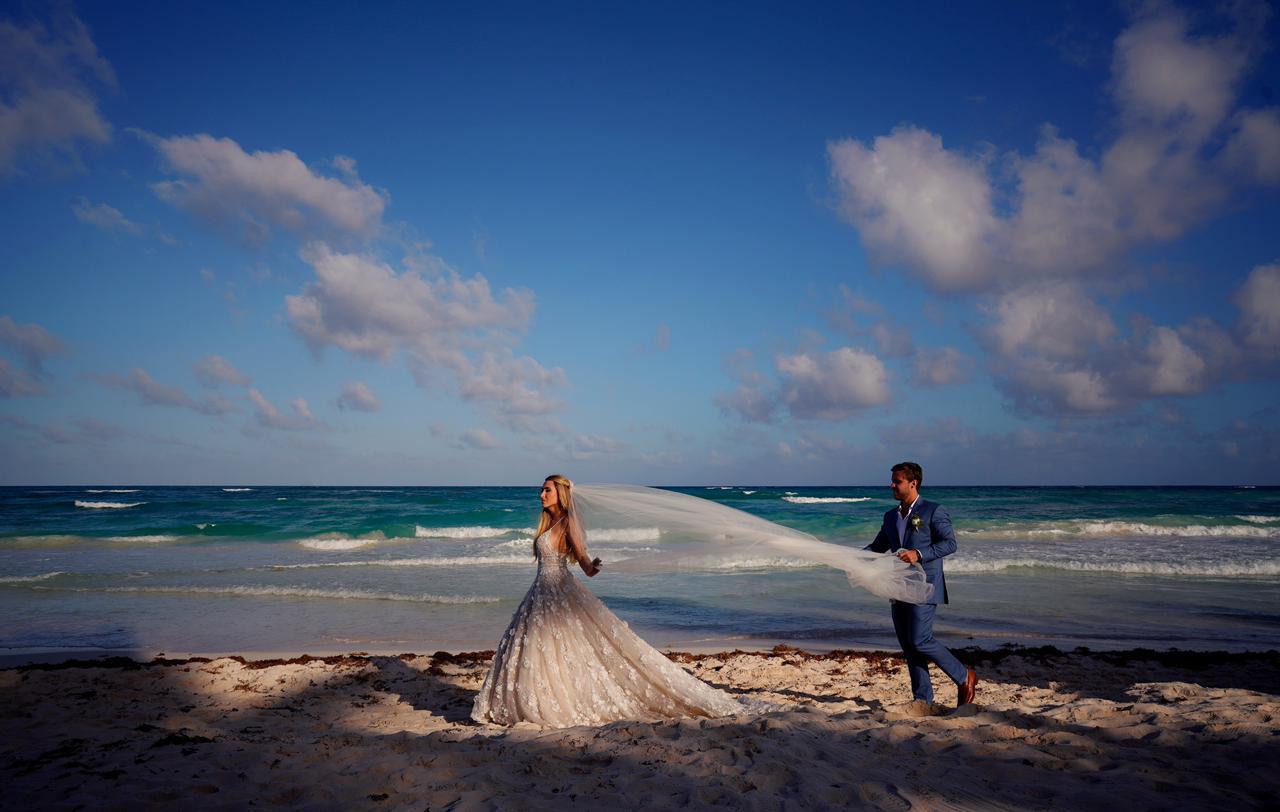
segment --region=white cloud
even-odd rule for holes
[[[1224,160],[1244,178],[1257,183],[1266,184],[1280,183],[1280,112],[1274,109],[1256,111],[1244,111],[1237,118],[1237,127],[1224,151]]]
[[[886,370],[882,361],[870,353],[850,347],[843,347],[828,353],[804,353],[776,358],[776,367],[781,379],[780,400],[794,417],[828,420],[842,420],[865,408],[886,403],[889,399]]]
[[[921,386],[938,387],[958,384],[966,382],[972,374],[973,359],[953,347],[948,346],[937,349],[921,349],[916,352],[913,361],[913,383]]]
[[[208,355],[192,366],[199,381],[208,388],[216,388],[223,384],[235,386],[248,386],[251,381],[249,377],[238,370],[225,358],[219,355]]]
[[[1257,34],[1241,19],[1235,33],[1214,36],[1193,34],[1184,15],[1170,7],[1149,6],[1115,42],[1111,87],[1117,111],[1115,137],[1094,159],[1047,126],[1033,154],[994,161],[945,149],[939,136],[914,127],[901,127],[867,145],[853,139],[834,142],[828,150],[843,217],[857,228],[866,247],[885,262],[900,265],[941,290],[986,289],[995,284],[1098,271],[1123,252],[1141,244],[1176,238],[1214,212],[1230,196],[1235,181],[1274,183],[1280,181],[1280,121],[1275,110],[1236,110],[1237,93]],[[1008,190],[996,179],[1012,178]]]
[[[293,414],[285,414],[264,398],[256,388],[248,388],[248,396],[257,409],[256,418],[260,424],[270,428],[290,430],[304,430],[318,427],[319,423],[311,412],[306,400],[300,397],[289,402]]]
[[[30,373],[39,376],[43,370],[43,364],[49,357],[66,351],[67,347],[62,341],[43,327],[34,323],[20,324],[13,321],[9,315],[2,315],[0,319],[0,345],[7,346],[21,353]]]
[[[140,368],[134,368],[128,376],[106,375],[96,376],[103,384],[115,388],[134,392],[147,404],[186,408],[203,414],[214,415],[222,415],[234,410],[234,406],[225,398],[216,395],[197,401],[179,387],[163,384],[154,380],[146,371]]]
[[[1077,286],[1067,283],[1055,283],[1041,286],[1029,286],[1004,294],[988,311],[996,319],[987,329],[986,337],[995,350],[1004,356],[1030,353],[1054,359],[1079,358],[1115,335],[1116,328],[1109,314],[1082,293]]]
[[[618,453],[626,449],[626,444],[611,438],[597,435],[576,434],[573,438],[570,454],[574,460],[586,460]]]
[[[289,150],[247,152],[232,139],[200,134],[167,138],[143,136],[156,147],[178,179],[153,183],[153,190],[162,199],[217,226],[238,229],[246,243],[259,246],[270,238],[272,229],[281,229],[301,239],[336,237],[370,238],[380,229],[387,196],[361,181],[354,173],[354,163],[338,165],[347,169],[342,178],[321,176]]]
[[[5,358],[0,358],[0,397],[22,397],[42,395],[46,391],[44,386],[32,375],[20,369],[14,368]]]
[[[118,210],[106,204],[93,204],[83,197],[79,197],[72,203],[72,210],[77,219],[87,224],[109,231],[120,231],[137,236],[144,232],[143,227],[129,220]]]
[[[476,450],[489,450],[501,447],[501,443],[487,430],[475,428],[464,431],[458,438],[459,447]]]
[[[510,346],[531,321],[535,301],[529,291],[506,289],[496,296],[482,275],[465,278],[448,268],[409,268],[399,273],[381,262],[362,255],[336,252],[321,244],[311,244],[303,252],[303,258],[315,268],[316,278],[302,293],[285,299],[291,325],[316,352],[333,345],[350,353],[385,361],[402,352],[420,386],[434,387],[441,372],[448,374],[461,397],[493,408],[500,419],[547,414],[562,406],[546,391],[565,383],[563,369],[548,369],[531,357],[515,355]]]
[[[353,381],[345,384],[338,400],[339,409],[368,412],[376,412],[380,410],[380,405],[374,392],[364,383],[360,381]]]
[[[830,352],[810,351],[774,357],[774,367],[777,377],[772,381],[749,367],[753,355],[743,348],[729,358],[726,363],[739,384],[733,391],[716,394],[714,401],[724,414],[733,414],[752,422],[770,422],[783,409],[794,418],[836,421],[843,420],[864,409],[886,403],[889,399],[888,374],[881,359],[866,351],[850,347],[842,347]]]
[[[1061,282],[1049,288],[1007,294],[992,311],[997,320],[985,330],[986,345],[993,351],[992,370],[998,385],[1021,410],[1054,416],[1093,415],[1120,412],[1152,398],[1198,395],[1221,383],[1280,374],[1277,352],[1280,338],[1280,264],[1255,267],[1231,298],[1240,310],[1233,334],[1205,316],[1193,317],[1177,327],[1152,324],[1136,317],[1127,335],[1121,335],[1109,316],[1076,288]]]
[[[1280,263],[1256,266],[1248,276],[1245,282],[1232,298],[1240,310],[1239,328],[1245,345],[1253,349],[1273,353],[1280,349]]]
[[[939,137],[918,128],[905,127],[875,139],[869,149],[853,139],[833,143],[827,148],[841,196],[841,211],[846,220],[858,229],[867,248],[889,263],[902,263],[922,269],[930,280],[944,288],[971,286],[982,277],[990,260],[989,243],[998,224],[992,208],[992,189],[981,163],[945,150]]]
[[[11,173],[29,159],[57,164],[60,159],[78,165],[78,146],[83,143],[105,143],[111,139],[111,128],[99,112],[94,85],[115,89],[115,76],[108,62],[100,57],[87,28],[75,15],[61,14],[52,30],[38,21],[24,28],[9,21],[0,21],[0,175]]]
[[[1140,364],[1138,368],[1138,381],[1144,393],[1152,396],[1197,394],[1206,388],[1208,367],[1201,355],[1185,343],[1178,333],[1168,327],[1158,326],[1151,329],[1151,338],[1142,351]]]
[[[758,422],[768,422],[772,420],[776,411],[777,404],[773,396],[760,383],[752,384],[743,383],[730,392],[716,394],[714,401],[724,414],[736,414],[746,420]]]

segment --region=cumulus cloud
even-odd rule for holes
[[[1280,333],[1280,265],[1266,265],[1255,267],[1231,297],[1240,312],[1230,330],[1201,315],[1176,326],[1154,324],[1137,317],[1123,335],[1107,314],[1077,288],[1065,283],[1007,293],[991,311],[995,318],[982,335],[985,345],[992,350],[992,368],[997,384],[1022,411],[1053,416],[1096,415],[1120,412],[1149,399],[1196,395],[1224,382],[1279,374]]]
[[[898,265],[942,290],[981,290],[1003,282],[1074,275],[1102,269],[1119,254],[1138,245],[1176,238],[1217,210],[1239,184],[1280,182],[1277,111],[1237,109],[1238,86],[1250,63],[1257,30],[1241,19],[1231,34],[1194,34],[1186,17],[1174,8],[1148,5],[1115,42],[1111,88],[1116,108],[1115,138],[1094,158],[1047,125],[1033,154],[998,158],[948,149],[938,135],[907,125],[865,144],[851,139],[833,142],[828,149],[841,215],[857,229],[866,247],[884,262]],[[1007,189],[998,180],[1006,176],[1013,180]]]
[[[306,400],[300,397],[290,401],[291,414],[284,414],[275,406],[263,397],[256,388],[248,388],[248,395],[256,409],[256,420],[264,427],[288,430],[302,430],[315,428],[321,425],[312,413]]]
[[[912,367],[912,381],[916,386],[938,387],[958,384],[966,382],[972,374],[974,363],[972,358],[953,347],[947,346],[937,349],[918,349],[914,355]]]
[[[364,383],[360,381],[353,381],[345,384],[338,400],[338,405],[340,409],[353,411],[376,412],[380,410],[380,405],[374,392]]]
[[[20,324],[13,321],[9,315],[0,316],[0,345],[9,347],[21,354],[29,370],[38,376],[43,370],[43,363],[51,356],[65,352],[67,348],[63,342],[43,327],[34,323]]]
[[[1240,311],[1240,331],[1244,342],[1248,347],[1267,352],[1280,351],[1280,262],[1256,267],[1251,272],[1243,285],[1233,298]]]
[[[23,370],[15,368],[5,358],[0,358],[0,397],[26,397],[44,394],[46,390],[42,383],[33,376]]]
[[[501,443],[487,430],[475,428],[462,432],[458,439],[458,447],[474,450],[489,450],[501,447]]]
[[[338,165],[343,177],[322,176],[289,150],[246,152],[235,140],[199,134],[166,138],[143,135],[156,148],[177,178],[156,183],[151,187],[160,198],[218,227],[235,230],[247,245],[261,246],[276,228],[302,239],[343,237],[368,238],[379,232],[387,195],[359,180],[352,160]]]
[[[251,380],[248,376],[238,370],[224,357],[216,354],[207,356],[192,366],[197,378],[207,388],[216,388],[224,384],[234,386],[248,386]]]
[[[0,21],[0,175],[10,174],[29,162],[79,165],[78,148],[84,143],[105,143],[111,139],[111,128],[99,111],[95,88],[115,89],[116,81],[110,64],[100,56],[86,26],[73,15],[63,13],[50,27],[38,21],[22,27],[11,21]]]
[[[981,163],[945,150],[940,137],[917,128],[905,127],[873,140],[870,149],[854,139],[830,144],[829,156],[840,196],[840,212],[860,233],[864,243],[884,261],[922,268],[930,278],[944,288],[974,286],[985,277],[990,260],[989,241],[999,225],[993,211],[991,184]]]
[[[563,369],[545,367],[532,357],[517,355],[510,347],[531,321],[535,301],[529,291],[506,289],[496,295],[482,275],[465,278],[447,267],[409,267],[400,272],[365,255],[337,252],[324,244],[310,244],[301,255],[315,269],[316,279],[300,294],[287,297],[286,307],[291,326],[317,353],[329,345],[360,356],[386,361],[401,353],[420,386],[435,387],[443,372],[463,398],[491,407],[499,418],[516,427],[521,417],[549,414],[562,406],[548,391],[565,383]]]
[[[107,231],[117,231],[126,233],[136,236],[141,235],[144,231],[143,227],[129,220],[118,210],[106,204],[93,204],[85,198],[79,197],[72,203],[72,211],[76,218],[82,222]]]
[[[994,320],[987,329],[988,338],[996,351],[1005,356],[1028,352],[1054,359],[1079,358],[1118,332],[1109,314],[1083,293],[1078,286],[1068,283],[1056,283],[1046,285],[1024,287],[1004,294],[987,310]]]
[[[134,392],[147,404],[190,409],[199,413],[218,416],[233,411],[235,407],[226,398],[215,395],[197,401],[179,387],[156,382],[145,370],[136,367],[126,376],[121,376],[108,374],[95,376],[102,384],[114,388]]]
[[[793,416],[826,420],[842,420],[865,408],[886,403],[889,399],[886,369],[879,358],[865,351],[849,347],[843,347],[828,353],[806,353],[778,357],[776,365],[781,381],[780,399]]]
[[[570,452],[571,457],[576,460],[586,460],[622,452],[627,448],[626,444],[612,438],[597,435],[577,434],[573,436]]]
[[[842,347],[830,352],[813,351],[777,356],[774,362],[775,380],[771,381],[758,372],[744,370],[738,373],[740,384],[736,390],[718,395],[715,401],[725,413],[734,413],[748,421],[767,422],[783,409],[794,418],[836,421],[843,420],[867,408],[884,404],[889,401],[888,373],[881,359],[865,350],[849,347]],[[741,358],[750,359],[750,354],[742,351]]]

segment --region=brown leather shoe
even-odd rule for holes
[[[958,686],[957,707],[972,703],[974,701],[978,679],[976,673],[973,669],[967,669],[964,683]]]

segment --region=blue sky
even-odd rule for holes
[[[881,484],[894,461],[916,458],[935,484],[1276,484],[1280,460],[1280,109],[1275,14],[1264,4],[1228,4],[1216,12],[1174,4],[818,4],[455,4],[89,4],[5,4],[0,23],[0,341],[0,483],[524,484],[557,470],[583,480],[656,483]]]

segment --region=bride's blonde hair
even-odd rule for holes
[[[557,473],[544,478],[544,483],[551,482],[556,489],[560,512],[554,516],[548,509],[543,508],[535,535],[535,540],[545,532],[558,524],[561,524],[561,535],[562,543],[559,545],[562,551],[574,551],[581,541],[581,528],[573,498],[573,482],[564,476]]]

